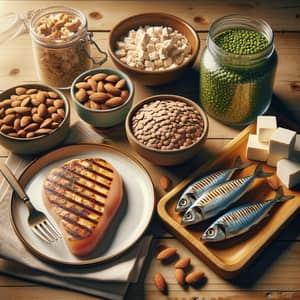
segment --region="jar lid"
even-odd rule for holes
[[[0,44],[13,39],[22,33],[26,28],[23,18],[19,15],[15,13],[6,13],[8,14],[1,15],[0,18]]]

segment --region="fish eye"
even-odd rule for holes
[[[191,218],[192,220],[192,215],[189,211],[186,215],[186,219],[190,220]]]
[[[187,200],[185,199],[181,199],[180,204],[183,206],[187,204]]]
[[[213,236],[215,234],[215,230],[213,229],[209,229],[207,232],[208,237],[209,236]]]

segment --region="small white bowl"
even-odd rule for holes
[[[102,128],[115,126],[116,125],[122,123],[125,119],[132,105],[134,93],[134,87],[133,83],[129,77],[125,74],[119,70],[98,68],[86,71],[80,74],[73,82],[71,88],[71,96],[73,101],[75,105],[75,108],[80,118],[86,122],[96,127],[102,127]],[[128,99],[124,103],[119,106],[109,109],[104,109],[100,110],[96,109],[88,108],[78,101],[75,95],[78,90],[75,85],[79,82],[82,82],[86,76],[97,74],[98,73],[106,73],[110,75],[114,74],[119,76],[121,79],[125,79],[127,84],[127,88],[129,92]]]

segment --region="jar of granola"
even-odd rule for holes
[[[92,34],[87,29],[87,19],[83,13],[75,9],[62,6],[54,6],[36,11],[31,20],[29,28],[32,40],[35,63],[38,75],[41,81],[51,86],[58,88],[69,88],[74,79],[82,72],[90,68],[96,61],[90,56],[91,48],[90,50],[91,43],[95,45],[99,52],[104,53],[104,58],[96,64],[101,64],[105,62],[107,58],[107,54],[101,50],[92,38]]]

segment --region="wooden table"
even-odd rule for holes
[[[170,299],[174,300],[193,299],[300,299],[300,217],[295,218],[247,270],[246,274],[231,282],[225,281],[217,275],[165,230],[158,217],[154,216],[149,231],[154,234],[153,242],[139,282],[130,286],[125,299]],[[272,110],[295,125],[300,121],[300,1],[232,1],[224,3],[224,1],[58,1],[33,1],[0,1],[0,13],[11,12],[23,13],[29,10],[60,4],[77,8],[84,12],[88,18],[89,26],[100,46],[106,49],[110,28],[120,20],[134,14],[152,11],[168,12],[184,19],[194,26],[201,38],[201,51],[204,47],[208,29],[213,20],[227,14],[238,13],[265,19],[275,31],[275,42],[279,58],[279,62],[276,77]],[[170,176],[174,186],[209,158],[217,154],[224,145],[237,135],[241,129],[229,128],[209,118],[210,126],[208,140],[202,153],[190,162],[181,167],[165,168],[155,166],[137,156],[150,173],[159,199],[165,193],[159,183],[160,175]],[[0,90],[28,81],[38,81],[34,68],[30,37],[26,33],[0,46]],[[7,300],[16,299],[20,300],[29,299],[43,300],[50,299],[94,299],[94,297],[21,280],[0,274],[0,299]],[[201,269],[207,274],[208,282],[200,289],[191,288],[184,290],[175,281],[173,267],[163,266],[154,258],[159,245],[175,246],[182,256],[191,256],[195,269]],[[135,102],[149,95],[160,93],[170,93],[179,94],[197,100],[199,87],[198,82],[199,58],[193,69],[188,72],[184,78],[175,84],[155,88],[145,87],[136,83]],[[99,131],[105,138],[108,143],[117,145],[130,151],[122,125],[112,129]],[[161,271],[165,276],[169,286],[169,296],[161,295],[154,286],[153,277],[156,271]],[[0,146],[0,159],[5,159],[9,152]],[[72,123],[79,118],[72,111]],[[105,66],[112,67],[110,59]]]

